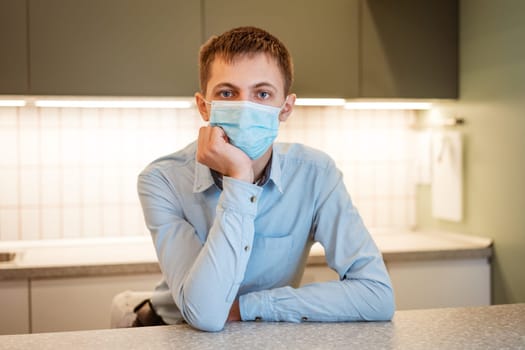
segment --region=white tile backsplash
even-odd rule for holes
[[[103,216],[104,206],[96,204],[86,204],[82,209],[82,217],[85,219],[82,221],[81,232],[83,233],[83,237],[99,237],[103,236]]]
[[[19,203],[19,193],[18,191],[20,178],[20,174],[18,168],[11,166],[1,166],[0,181],[2,182],[0,196],[0,208],[17,208]],[[0,218],[0,233],[1,231],[1,226],[2,222]]]
[[[136,192],[136,176],[147,164],[156,158],[181,148],[195,139],[199,127],[203,124],[196,110],[140,109],[22,108],[0,108],[0,216],[0,240],[54,239],[76,237],[131,236],[147,234]],[[345,110],[339,107],[297,107],[290,119],[282,124],[278,141],[304,143],[323,150],[332,156],[343,173],[345,183],[367,226],[408,228],[414,224],[415,190],[413,175],[416,142],[409,125],[415,116],[411,111],[361,111]]]
[[[18,157],[16,150],[17,144],[17,134],[12,131],[13,128],[5,125],[0,124],[0,148],[2,151],[0,159],[0,166],[7,166],[12,165],[17,163]],[[0,119],[4,116],[0,116]]]
[[[41,230],[43,230],[41,218],[41,208],[34,208],[34,206],[27,206],[20,210],[20,216],[19,218],[20,222],[19,233],[19,237],[25,240],[29,240],[44,239],[41,234]]]
[[[14,208],[10,206],[7,206],[0,204],[1,208],[0,213],[0,226],[1,240],[17,240],[21,239],[21,232],[19,224],[20,220],[20,212],[18,208]]]
[[[57,206],[51,206],[49,207],[45,207],[40,209],[42,216],[42,236],[46,239],[57,239],[61,238],[60,235],[63,230],[63,224],[62,219],[66,212],[61,208]]]
[[[20,192],[19,197],[19,205],[26,207],[37,207],[40,203],[41,195],[41,191],[42,187],[40,183],[40,173],[38,165],[32,165],[30,166],[25,166],[21,167],[19,174],[19,188]]]

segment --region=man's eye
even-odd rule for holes
[[[269,92],[265,91],[262,91],[258,93],[258,97],[261,99],[267,99],[271,96]]]
[[[229,90],[224,90],[219,92],[220,97],[225,98],[229,98],[233,96],[233,92]]]

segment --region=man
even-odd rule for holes
[[[210,123],[200,129],[197,141],[177,152],[154,161],[139,175],[138,188],[147,226],[151,232],[164,280],[157,288],[151,300],[138,307],[137,313],[153,320],[141,323],[173,324],[184,321],[201,330],[220,331],[227,321],[328,321],[390,320],[394,312],[393,291],[381,255],[366,229],[345,188],[341,175],[328,155],[299,144],[273,144],[280,122],[285,122],[292,112],[296,96],[290,93],[293,75],[291,58],[286,48],[277,38],[258,28],[241,27],[212,38],[200,50],[200,74],[201,92],[195,94],[196,103],[203,120]],[[318,241],[325,247],[327,264],[339,274],[340,280],[299,286],[311,244]]]

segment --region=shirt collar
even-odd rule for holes
[[[274,144],[273,147],[271,162],[270,181],[272,181],[279,191],[281,193],[283,193],[281,178],[281,156],[283,156],[279,153],[277,145]]]
[[[217,173],[213,176],[211,169],[204,165],[196,161],[195,164],[195,177],[193,189],[194,193],[204,192],[215,183],[222,190],[222,178],[219,178],[220,174]],[[281,177],[281,168],[280,155],[277,151],[274,144],[270,163],[266,168],[261,185],[271,180],[282,194]]]
[[[204,192],[205,191],[214,184],[214,181],[209,168],[206,166],[196,161],[195,162],[195,178],[193,188],[194,193]]]

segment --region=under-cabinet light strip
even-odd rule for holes
[[[115,100],[36,100],[34,103],[36,107],[74,108],[156,108],[179,109],[191,108],[194,104],[192,102],[183,100],[177,101],[147,100],[142,101],[138,100],[121,101]]]
[[[432,104],[425,102],[349,102],[344,104],[344,109],[369,110],[428,110],[432,108]]]
[[[23,107],[26,105],[26,101],[24,100],[0,100],[0,107]]]
[[[295,104],[295,105],[300,106],[344,106],[345,104],[345,100],[341,98],[297,98]]]

